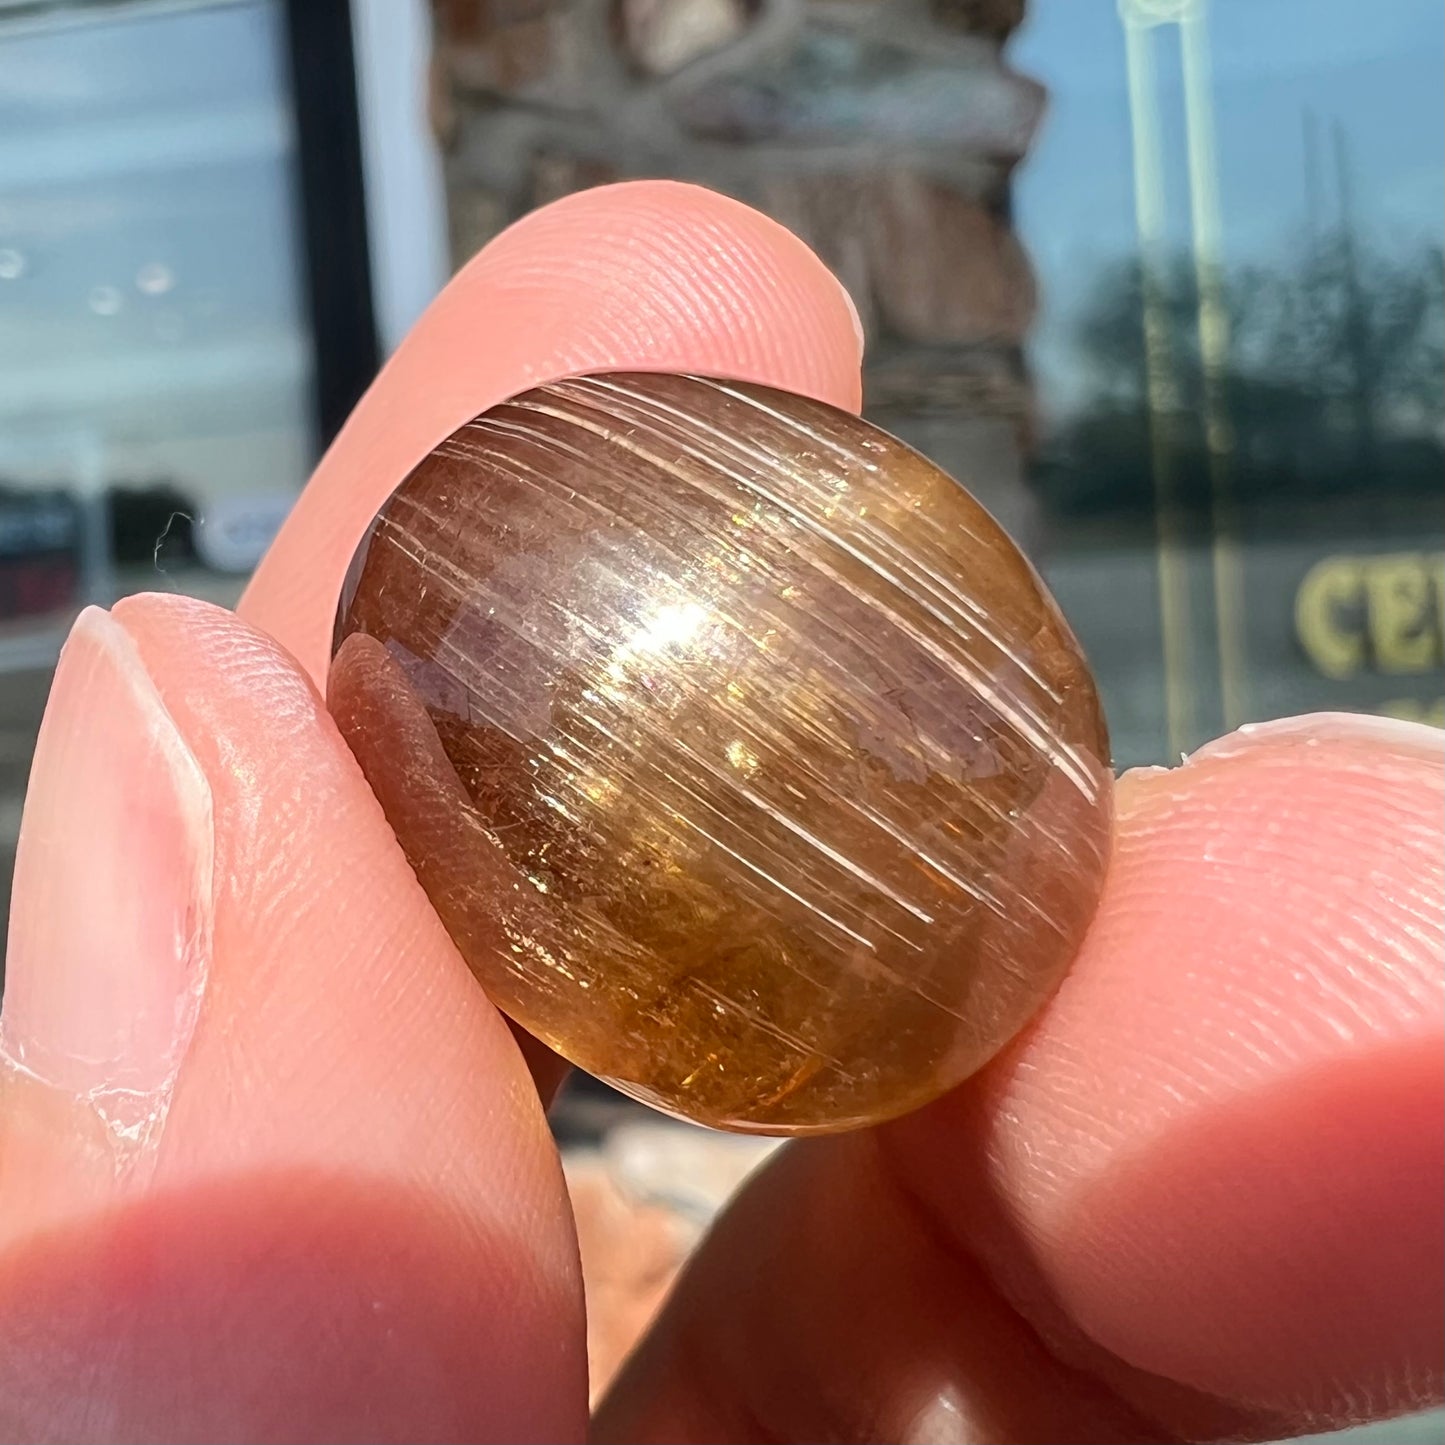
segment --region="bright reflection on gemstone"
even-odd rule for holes
[[[622,649],[622,656],[654,654],[670,648],[679,648],[693,640],[709,618],[708,610],[693,601],[661,608],[642,625]]]

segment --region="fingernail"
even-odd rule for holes
[[[119,1167],[155,1145],[193,1032],[206,979],[211,939],[213,842],[210,784],[165,707],[128,632],[107,613],[92,607],[80,616],[61,655],[36,749],[20,833],[9,934],[7,987],[0,1022],[0,1068],[75,1102],[94,1115]]]
[[[1431,756],[1445,756],[1445,730],[1417,722],[1372,714],[1338,713],[1316,713],[1242,726],[1236,731],[1206,744],[1188,756],[1188,764],[1205,759],[1226,759],[1261,745],[1310,747],[1337,742],[1360,742]]]

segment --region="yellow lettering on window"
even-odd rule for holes
[[[1329,677],[1345,678],[1359,671],[1365,661],[1365,641],[1363,633],[1364,569],[1358,560],[1344,557],[1328,557],[1315,564],[1306,575],[1296,595],[1295,612],[1296,632],[1302,646],[1317,670]]]
[[[1379,671],[1387,673],[1412,673],[1428,671],[1439,658],[1439,637],[1435,624],[1429,562],[1425,554],[1400,554],[1373,558],[1365,569],[1368,627],[1372,651]]]

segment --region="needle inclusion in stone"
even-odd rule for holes
[[[908,1112],[963,1080],[1008,1041],[1049,996],[1078,946],[1100,894],[1111,832],[1112,776],[1097,690],[1073,635],[1026,559],[965,488],[902,443],[848,413],[766,388],[680,376],[609,375],[556,382],[493,408],[431,452],[392,495],[357,552],[339,607],[328,702],[432,903],[488,995],[510,1018],[572,1062],[659,1108],[714,1127],[779,1134],[840,1131]]]

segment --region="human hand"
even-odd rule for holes
[[[319,469],[235,616],[179,597],[137,597],[83,617],[65,649],[38,747],[17,862],[0,1054],[0,1430],[4,1440],[584,1440],[588,1431],[581,1289],[566,1194],[540,1101],[557,1077],[541,1050],[527,1062],[441,929],[319,698],[336,598],[355,543],[386,495],[424,453],[478,411],[532,384],[570,372],[636,369],[713,372],[858,406],[860,337],[842,290],[797,240],[752,212],[705,192],[651,183],[589,192],[529,217],[455,280],[393,360]],[[1129,775],[1120,786],[1117,854],[1097,920],[1064,986],[1034,1027],[983,1075],[927,1110],[883,1129],[785,1147],[719,1224],[595,1422],[599,1440],[1117,1441],[1287,1435],[1441,1401],[1445,848],[1445,735],[1371,720],[1327,718],[1273,725],[1207,748],[1181,769]]]

